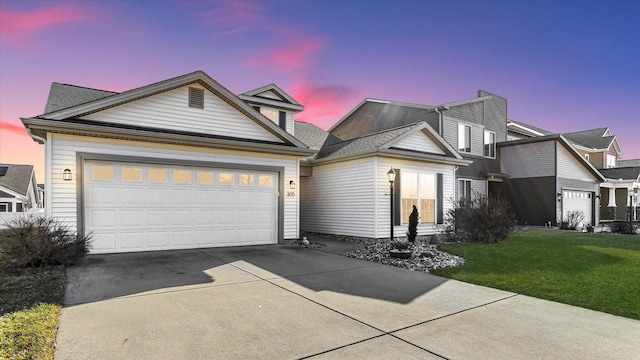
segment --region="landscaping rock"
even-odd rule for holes
[[[464,265],[465,259],[461,257],[453,255],[437,250],[436,245],[431,245],[424,242],[416,241],[411,248],[412,254],[410,258],[404,259],[391,258],[388,251],[392,249],[392,244],[388,242],[377,242],[365,245],[365,249],[357,250],[342,254],[344,256],[398,267],[414,271],[429,272],[433,270],[449,267],[455,267]]]

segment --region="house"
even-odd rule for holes
[[[34,140],[45,145],[45,194],[48,214],[65,221],[72,229],[82,233],[94,233],[92,253],[104,253],[192,248],[233,245],[274,244],[299,237],[299,184],[300,161],[315,153],[293,136],[295,114],[304,108],[274,84],[236,96],[201,70],[120,93],[57,83],[52,84],[44,114],[21,119]]]
[[[579,154],[586,159],[606,179],[600,183],[600,195],[596,195],[598,214],[595,221],[624,220],[628,219],[628,209],[640,206],[637,195],[640,188],[638,181],[640,174],[640,160],[621,160],[622,152],[616,136],[612,134],[608,127],[562,134],[565,139],[569,141]],[[538,137],[552,134],[551,132],[509,119],[508,127],[510,139],[518,139]],[[583,209],[585,213],[593,213],[594,210]]]
[[[24,212],[42,207],[42,203],[36,183],[36,179],[34,166],[30,165],[4,164],[0,164],[0,213],[17,213]]]
[[[371,238],[389,238],[393,229],[395,235],[403,235],[407,228],[408,219],[414,205],[419,209],[420,215],[419,233],[432,234],[437,231],[437,225],[443,223],[445,213],[453,204],[450,200],[455,194],[455,168],[469,165],[470,161],[464,159],[438,134],[424,120],[415,123],[363,134],[343,140],[308,123],[297,123],[296,135],[312,149],[317,151],[315,155],[301,163],[301,228],[306,231]],[[389,172],[395,173],[395,181],[390,183],[388,177]]]

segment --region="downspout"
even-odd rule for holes
[[[31,128],[27,128],[27,132],[32,138],[36,140],[42,144],[46,144],[46,139],[43,138],[34,134],[31,132]]]
[[[443,136],[443,113],[440,111],[444,110],[448,110],[448,107],[444,106],[440,106],[442,107],[435,107],[434,110],[439,115],[438,118],[438,132],[440,136]]]
[[[45,145],[45,149],[46,148],[47,140],[44,138],[36,135],[32,133],[31,128],[27,127],[27,132],[29,136],[30,136],[38,142]],[[45,164],[45,194],[50,193],[50,189],[49,191],[47,191],[47,187],[49,183],[47,176],[46,163]],[[43,208],[45,208],[45,213],[48,215],[45,204],[49,204],[48,203],[44,198],[41,198],[40,201]],[[33,189],[36,193],[38,198],[40,197],[40,193],[38,189]],[[45,157],[45,162],[46,162],[46,158]]]

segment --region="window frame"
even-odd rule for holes
[[[436,173],[429,172],[409,171],[403,171],[400,181],[401,183],[399,194],[400,202],[400,225],[408,224],[408,218],[410,213],[405,213],[402,204],[403,200],[407,199],[416,200],[417,206],[420,216],[419,224],[437,224],[438,202],[438,184],[437,186],[438,177]],[[404,197],[404,190],[406,190],[402,184],[405,181],[414,174],[416,178],[416,185],[417,189],[415,197]],[[431,192],[434,196],[432,198],[428,197],[422,197],[423,189],[423,177],[420,175],[431,176],[432,191],[427,191],[427,193]],[[422,200],[433,200],[433,210],[432,214],[423,214],[422,210]],[[434,221],[423,221],[428,218]],[[427,185],[430,181],[426,181]]]
[[[607,154],[606,155],[605,161],[606,163],[606,168],[615,168],[616,166],[617,159],[615,155]],[[612,160],[610,164],[610,159]]]
[[[472,130],[470,125],[463,123],[458,123],[458,147],[457,145],[458,152],[468,153],[472,153],[472,145],[471,136]],[[465,144],[463,146],[461,143],[461,138]]]
[[[484,147],[483,152],[484,150],[484,157],[494,159],[496,158],[496,133],[492,131],[486,130],[484,130],[484,134],[483,139]],[[487,143],[487,134],[488,136],[489,134],[492,139],[491,143]],[[488,148],[490,150],[488,156],[487,152]],[[487,145],[490,145],[490,148],[487,147]]]

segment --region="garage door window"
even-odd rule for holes
[[[114,167],[112,166],[96,166],[98,165],[92,167],[92,176],[93,180],[102,180],[102,181],[106,180],[113,181],[114,179]]]
[[[141,168],[135,167],[123,167],[122,170],[121,179],[124,181],[134,181],[138,182],[142,180],[142,173]]]
[[[174,170],[174,183],[181,184],[190,184],[191,182],[191,172],[188,170]]]
[[[167,181],[167,170],[165,169],[149,169],[149,181],[152,182],[166,183]]]
[[[259,186],[262,187],[272,187],[273,185],[273,177],[268,175],[260,175],[259,178]]]
[[[207,171],[198,171],[197,176],[197,182],[198,184],[209,185],[213,184],[213,172]]]
[[[234,185],[234,174],[228,173],[220,173],[219,176],[219,184],[222,185]]]
[[[254,184],[254,175],[250,174],[240,174],[240,185],[245,186],[253,186]]]

